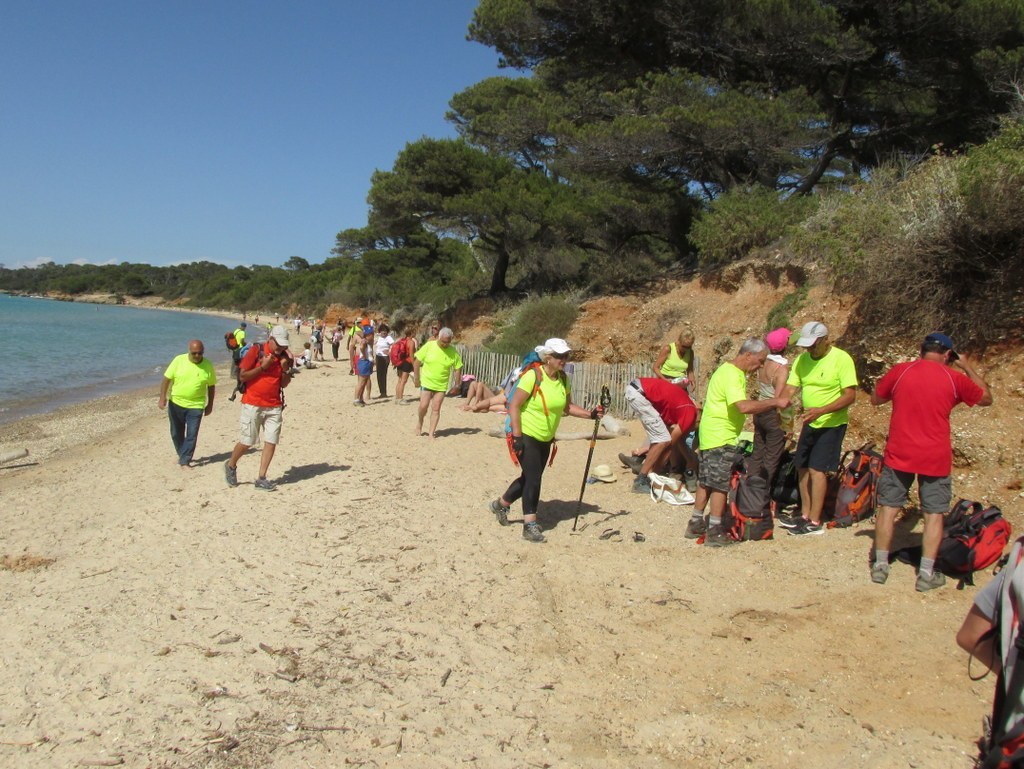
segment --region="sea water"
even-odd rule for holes
[[[0,294],[0,339],[6,352],[4,365],[0,367],[0,423],[52,410],[59,407],[153,384],[155,398],[163,370],[174,356],[187,352],[188,341],[197,338],[204,342],[206,355],[218,368],[231,359],[224,343],[224,333],[236,329],[239,320],[197,313],[108,305],[98,305]]]

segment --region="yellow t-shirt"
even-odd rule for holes
[[[826,355],[816,361],[808,352],[801,353],[794,362],[786,384],[801,388],[803,409],[816,408],[825,406],[839,398],[846,387],[856,387],[858,383],[853,360],[849,354],[833,346]],[[838,426],[848,423],[848,407],[823,415],[809,423],[813,427],[818,428]]]
[[[443,349],[436,341],[432,340],[422,346],[416,351],[415,356],[421,363],[420,372],[420,383],[423,388],[436,392],[443,392],[447,390],[452,369],[460,370],[464,364],[453,344]]]
[[[661,368],[661,374],[672,379],[685,376],[688,370],[689,366],[688,362],[678,353],[677,347],[675,342],[669,344],[669,353]]]
[[[746,399],[746,374],[740,369],[730,362],[725,362],[715,371],[709,381],[699,428],[699,446],[701,450],[708,450],[724,446],[735,445],[745,421],[745,415],[736,408],[735,404]]]
[[[188,354],[182,354],[173,359],[164,373],[164,377],[172,382],[171,387],[170,401],[182,408],[195,409],[205,408],[207,404],[207,388],[216,384],[216,376],[211,362],[205,357],[199,364],[192,362]]]
[[[238,345],[238,350],[245,346],[246,331],[238,327],[233,333],[234,336]]]
[[[541,382],[537,392],[524,403],[521,412],[521,427],[524,434],[540,441],[548,442],[553,440],[569,399],[570,386],[566,377],[560,375],[552,380],[542,368],[540,370]],[[531,369],[521,377],[517,389],[532,393],[537,381],[538,369]]]

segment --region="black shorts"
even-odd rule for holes
[[[831,472],[837,470],[841,457],[843,440],[847,429],[847,424],[831,427],[815,428],[807,424],[802,429],[794,455],[794,464],[797,469],[808,468],[823,472]]]
[[[411,373],[414,367],[412,363],[406,361],[398,364],[395,368],[398,372],[405,373]]]

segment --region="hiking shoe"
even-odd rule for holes
[[[621,463],[630,469],[634,474],[638,474],[641,467],[644,461],[642,457],[632,456],[621,453],[617,455]]]
[[[706,533],[708,528],[706,518],[702,517],[691,517],[685,530],[684,537],[688,539],[697,539]]]
[[[489,506],[490,511],[495,515],[498,523],[502,526],[509,526],[508,515],[510,508],[502,505],[501,506],[500,500],[492,500]]]
[[[238,485],[237,474],[237,468],[232,467],[225,461],[224,468],[225,480],[230,487],[235,487]]]
[[[886,582],[890,572],[890,565],[887,563],[874,563],[871,568],[871,581],[877,584],[883,584]]]
[[[538,543],[546,542],[541,526],[537,522],[533,521],[532,522],[524,523],[522,537],[528,541]]]
[[[698,480],[695,472],[691,470],[686,470],[684,474],[685,484],[688,491],[692,494],[696,492],[698,487]]]
[[[268,491],[272,491],[276,490],[276,485],[272,482],[265,478],[258,478],[254,485],[256,489]]]
[[[737,544],[738,541],[732,538],[721,525],[716,526],[707,527],[704,545],[711,547],[722,547]]]
[[[804,519],[799,515],[783,513],[776,513],[776,521],[779,526],[783,528],[790,529],[797,528]]]
[[[651,486],[649,477],[644,475],[638,475],[633,484],[632,491],[639,494],[650,494],[651,490]]]
[[[917,592],[925,592],[943,586],[946,581],[944,574],[940,572],[934,572],[929,576],[920,573],[917,578],[915,587]]]
[[[794,535],[820,535],[824,533],[825,529],[822,523],[814,523],[807,519],[802,519],[796,526],[789,529],[789,534]]]

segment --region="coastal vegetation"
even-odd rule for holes
[[[294,255],[281,267],[226,267],[208,262],[162,267],[125,263],[109,266],[48,264],[36,269],[0,269],[0,289],[30,293],[150,295],[198,306],[321,313],[328,305],[371,306],[386,312],[417,305],[439,310],[475,293],[501,297],[607,293],[630,289],[659,277],[712,270],[756,253],[772,253],[819,268],[817,274],[862,297],[855,322],[900,331],[923,320],[985,343],[999,339],[1019,321],[1024,257],[1024,8],[1018,0],[866,1],[701,0],[682,4],[669,0],[480,0],[468,36],[493,48],[515,76],[489,78],[453,96],[448,115],[458,138],[416,140],[370,180],[367,224],[338,232],[330,256],[318,265]]]

